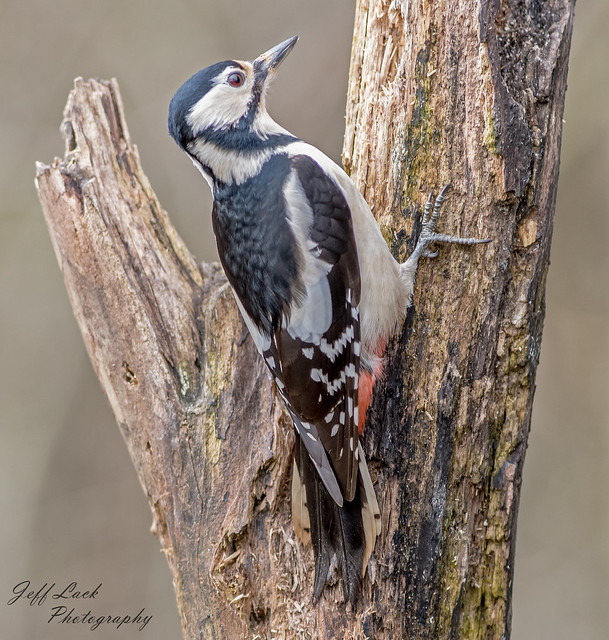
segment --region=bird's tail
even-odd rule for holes
[[[344,597],[354,603],[380,528],[380,510],[360,443],[358,483],[354,499],[350,502],[345,501],[340,508],[328,492],[306,450],[296,437],[292,489],[292,513],[296,535],[305,544],[311,539],[315,560],[315,575],[313,600],[318,601],[325,586],[332,557],[336,555],[338,567],[343,578]]]

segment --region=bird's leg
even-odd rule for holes
[[[481,239],[469,237],[459,237],[436,233],[435,228],[440,215],[440,211],[445,199],[445,194],[450,185],[446,185],[441,191],[434,201],[432,192],[430,193],[424,209],[423,219],[421,232],[414,250],[408,259],[403,265],[405,271],[411,272],[415,272],[420,257],[434,258],[438,255],[438,251],[431,251],[430,246],[435,243],[470,245],[488,243],[490,239]]]

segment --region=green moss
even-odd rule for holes
[[[382,234],[385,241],[389,247],[391,247],[394,239],[393,237],[393,233],[391,227],[384,225],[380,225],[381,234]]]
[[[498,126],[493,114],[492,109],[489,109],[487,114],[486,125],[486,130],[484,140],[483,142],[485,147],[492,153],[496,155],[500,154],[499,139],[500,141]]]
[[[495,417],[489,417],[489,425],[490,435],[491,441],[497,441],[504,427],[505,419],[505,413],[500,412],[496,412]]]
[[[523,368],[527,366],[529,361],[528,358],[528,346],[529,336],[525,334],[519,337],[515,337],[510,347],[509,358],[509,367],[510,371],[515,371]]]
[[[203,394],[203,405],[205,409],[205,446],[207,459],[213,466],[219,460],[222,442],[216,426],[217,418],[218,404],[229,379],[229,373],[227,369],[227,362],[229,358],[224,354],[218,352],[215,346],[208,349],[205,355],[205,372],[204,376],[205,382]]]
[[[432,76],[429,76],[429,62],[431,54],[431,42],[427,41],[425,47],[418,52],[415,64],[415,74],[414,78],[416,83],[415,96],[411,119],[401,135],[402,143],[402,171],[401,182],[403,186],[402,199],[413,200],[418,198],[416,190],[422,167],[431,164],[431,143],[435,133],[432,124],[430,101]]]

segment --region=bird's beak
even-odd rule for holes
[[[291,51],[298,40],[298,36],[295,36],[280,43],[259,56],[254,61],[255,68],[263,70],[268,74],[274,72],[284,59]]]

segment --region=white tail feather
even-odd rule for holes
[[[360,442],[359,447],[359,468],[364,490],[364,494],[362,497],[362,517],[366,543],[363,561],[363,575],[365,573],[369,560],[374,548],[377,536],[381,533],[381,518],[379,506],[362,448]]]
[[[298,466],[295,459],[293,463],[292,486],[292,494],[291,507],[294,530],[297,537],[302,544],[306,545],[311,541],[310,532],[310,520],[309,513],[306,501],[306,489],[298,471]]]

